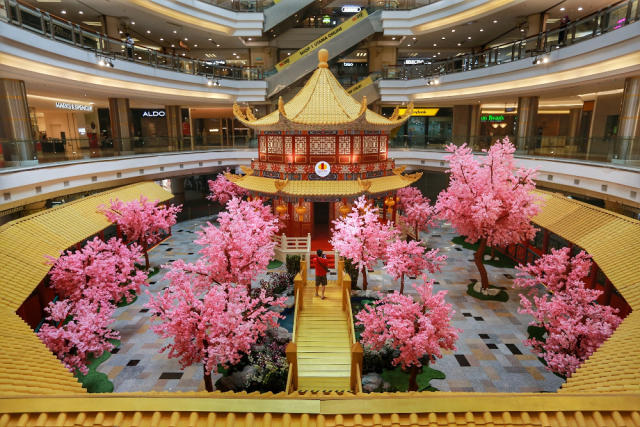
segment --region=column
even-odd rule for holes
[[[24,81],[9,79],[0,79],[0,111],[2,111],[2,118],[0,121],[0,141],[2,144],[2,153],[7,161],[7,165],[28,165],[37,163],[37,159],[35,153],[27,96]]]
[[[168,146],[170,151],[176,151],[181,149],[183,145],[182,122],[181,107],[178,105],[167,105],[165,108],[166,115],[165,115],[167,126]]]
[[[125,154],[132,153],[132,149],[131,138],[133,133],[132,128],[131,112],[129,106],[129,98],[109,98],[109,113],[111,125],[111,134],[114,144],[114,150]]]
[[[120,40],[122,39],[122,35],[119,33],[120,27],[120,19],[116,17],[103,15],[101,19],[103,31],[107,36],[113,39]],[[104,50],[118,53],[121,52],[121,43],[110,42],[105,44],[103,47]]]
[[[379,45],[375,42],[370,42],[368,48],[368,56],[369,72],[382,72],[385,66],[392,66],[397,64],[397,48],[394,46],[383,46]]]
[[[548,14],[543,12],[543,13],[534,14],[527,17],[527,21],[528,27],[526,33],[525,33],[527,38],[535,36],[546,31],[546,25]],[[543,48],[543,39],[539,37],[536,47],[539,50]]]
[[[634,140],[640,137],[640,77],[632,77],[625,80],[618,132],[618,158],[623,159],[630,160],[630,154],[634,153]],[[637,147],[635,149],[637,152]]]
[[[174,196],[174,201],[171,203],[178,204],[184,204],[185,200],[185,177],[171,177],[171,191]]]
[[[520,152],[525,152],[536,147],[536,141],[532,141],[536,135],[537,128],[536,127],[539,98],[536,96],[531,96],[527,97],[519,97],[517,110],[518,116],[517,139],[516,149]]]
[[[570,108],[569,118],[568,135],[567,135],[569,140],[567,145],[575,145],[575,139],[579,133],[582,110],[581,108]]]
[[[470,135],[470,126],[472,106],[470,105],[453,105],[453,112],[452,135],[453,141],[456,145],[460,145],[464,143],[469,143],[471,146]]]
[[[480,146],[479,135],[480,137],[480,126],[481,106],[479,102],[470,106],[469,123],[469,144],[473,146]]]

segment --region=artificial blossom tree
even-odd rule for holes
[[[362,196],[355,201],[350,213],[333,221],[334,228],[330,243],[340,255],[351,260],[352,264],[357,266],[362,272],[363,278],[363,290],[367,290],[367,269],[372,268],[377,260],[384,257],[387,246],[397,234],[397,229],[381,223],[379,219],[377,207],[374,207]]]
[[[439,272],[447,257],[444,255],[438,255],[439,249],[434,249],[429,251],[417,241],[412,241],[408,242],[403,240],[397,239],[387,246],[385,258],[386,259],[385,270],[391,275],[393,279],[401,281],[400,294],[403,294],[404,288],[404,280],[405,276],[417,276],[421,274],[426,270],[430,273]]]
[[[142,259],[142,250],[138,244],[125,245],[120,239],[112,238],[106,243],[97,237],[87,242],[80,250],[63,252],[59,258],[48,257],[48,263],[53,266],[49,274],[52,286],[61,297],[70,299],[74,302],[85,300],[96,302],[101,301],[111,301],[115,304],[124,299],[129,303],[140,290],[140,286],[146,286],[147,272],[136,269],[136,263]]]
[[[207,200],[216,201],[224,207],[233,197],[240,198],[249,194],[246,190],[240,187],[236,184],[227,179],[224,173],[219,173],[214,180],[209,180],[208,184],[211,194],[207,196]],[[228,168],[226,173],[230,172]]]
[[[397,193],[399,204],[399,209],[404,213],[401,217],[403,223],[412,228],[415,233],[417,240],[420,240],[420,232],[428,232],[429,228],[435,224],[435,207],[430,204],[430,199],[423,196],[419,189],[410,186],[400,189]]]
[[[112,315],[115,307],[107,301],[93,301],[82,299],[75,301],[66,299],[50,303],[45,310],[49,315],[46,320],[54,324],[47,323],[43,324],[38,332],[38,336],[47,346],[63,363],[68,370],[72,372],[78,371],[86,375],[88,371],[87,365],[89,356],[99,357],[105,351],[111,351],[114,346],[109,340],[119,339],[119,333],[107,327],[113,322]]]
[[[466,237],[468,243],[479,243],[474,259],[480,274],[483,292],[487,290],[489,285],[487,273],[483,263],[484,252],[487,246],[505,246],[534,238],[536,230],[531,223],[531,218],[539,212],[541,200],[532,193],[535,188],[535,169],[515,169],[513,156],[514,147],[506,137],[503,141],[498,141],[487,150],[483,150],[486,155],[474,157],[470,148],[465,144],[459,147],[452,144],[447,146],[450,178],[449,186],[439,194],[435,207],[440,218],[450,221],[457,232]]]
[[[116,223],[120,230],[125,234],[128,242],[137,242],[142,246],[145,259],[146,269],[150,266],[149,262],[148,251],[149,247],[157,242],[160,238],[161,233],[169,231],[176,222],[177,215],[182,209],[182,205],[177,206],[173,205],[168,206],[160,205],[158,201],[151,202],[145,196],[141,195],[139,200],[134,200],[126,203],[118,199],[111,200],[109,208],[103,205],[98,209],[112,222]]]
[[[376,352],[386,345],[398,351],[399,355],[392,362],[394,366],[400,364],[404,370],[410,370],[409,391],[418,391],[417,376],[425,358],[433,360],[442,357],[441,349],[455,350],[455,343],[461,331],[450,324],[451,318],[454,313],[450,305],[444,301],[445,291],[440,291],[434,295],[432,292],[433,280],[426,281],[420,286],[414,285],[419,297],[415,302],[410,296],[402,295],[397,292],[388,295],[356,314],[357,324],[364,327],[361,337],[361,342]]]
[[[519,311],[531,315],[534,319],[529,325],[544,328],[546,335],[543,340],[534,337],[526,340],[525,344],[531,347],[538,356],[544,358],[549,369],[568,378],[613,332],[622,320],[616,314],[618,310],[609,306],[601,305],[596,302],[602,291],[586,288],[583,279],[590,274],[592,263],[589,256],[583,250],[575,256],[571,257],[569,248],[554,249],[531,264],[517,266],[518,271],[515,286],[530,290],[525,294],[521,294],[521,307]],[[539,290],[538,283],[544,285],[547,289],[540,295],[536,295]]]

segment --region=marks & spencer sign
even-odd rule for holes
[[[93,106],[91,105],[79,104],[63,102],[57,101],[55,104],[57,109],[63,109],[77,111],[81,111],[92,112],[93,110]]]

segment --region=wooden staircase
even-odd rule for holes
[[[326,390],[339,391],[350,391],[351,355],[351,345],[346,314],[342,308],[341,290],[335,281],[329,281],[326,288],[324,301],[319,297],[315,297],[315,287],[313,283],[309,283],[304,289],[304,307],[300,314],[297,327],[298,335],[296,340],[298,356],[298,391],[322,391]]]
[[[349,277],[344,271],[344,263],[340,259],[338,263],[338,280],[329,281],[325,291],[325,300],[315,296],[315,283],[307,283],[307,270],[305,261],[301,261],[301,270],[295,279],[295,316],[292,342],[287,345],[287,357],[289,364],[289,373],[286,390],[288,393],[297,392],[361,392],[362,348],[355,340],[351,313],[350,296],[351,283]]]

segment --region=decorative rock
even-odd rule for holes
[[[385,393],[386,392],[391,390],[391,384],[389,382],[385,381],[384,381],[382,385],[382,389]]]
[[[482,289],[482,286],[480,282],[476,282],[473,287],[473,290],[478,293],[480,293],[484,295],[496,296],[502,290],[494,288]]]
[[[492,258],[490,254],[485,254],[484,256],[484,260],[487,261],[492,260]]]
[[[291,297],[288,297],[285,303],[285,307],[287,308],[291,308],[294,306],[295,302],[295,298],[293,296],[289,296]]]
[[[382,385],[383,381],[381,375],[377,373],[370,373],[362,376],[362,387],[364,392],[373,392],[380,389]]]
[[[221,378],[216,382],[216,388],[221,391],[232,391],[236,392],[244,390],[248,384],[250,378],[255,372],[255,367],[251,365],[248,365],[243,368],[243,370]]]
[[[291,333],[289,333],[287,329],[283,327],[278,327],[277,329],[273,330],[273,335],[276,340],[283,343],[285,342],[289,342],[291,339]]]

